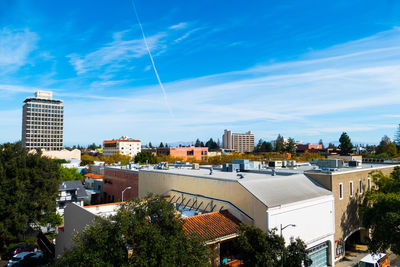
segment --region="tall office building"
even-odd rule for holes
[[[42,148],[46,150],[61,150],[63,147],[63,113],[64,111],[62,101],[52,99],[52,92],[48,91],[35,91],[35,97],[31,98],[26,98],[24,102],[23,109],[22,134],[22,145],[28,149]]]
[[[250,130],[246,133],[233,133],[229,130],[225,130],[224,132],[223,139],[223,148],[229,150],[233,150],[236,152],[244,153],[245,152],[253,152],[255,143],[254,136]]]

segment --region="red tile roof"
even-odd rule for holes
[[[105,139],[104,144],[114,144],[118,141],[114,140],[106,140]]]
[[[140,140],[132,139],[116,139],[112,140],[104,140],[104,142],[102,143],[107,144],[115,144],[118,142],[116,141],[121,142],[141,142]]]
[[[86,177],[94,179],[103,179],[103,175],[99,175],[91,173],[88,173],[83,176]]]
[[[211,241],[216,239],[225,237],[239,232],[239,227],[240,221],[226,210],[218,212],[213,212],[194,216],[183,219],[183,228],[186,234],[191,235],[196,235],[200,237],[203,241]]]

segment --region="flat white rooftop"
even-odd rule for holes
[[[167,170],[157,169],[144,169],[139,172],[156,173],[161,173],[165,174],[185,176],[194,178],[219,180],[229,182],[235,182],[240,184],[268,207],[272,207],[302,201],[304,201],[321,197],[332,196],[332,192],[331,192],[301,173],[281,173],[277,172],[274,176],[271,171],[270,173],[264,173],[242,172],[238,173],[234,172],[226,172],[219,170],[213,170],[212,176],[210,173],[210,169],[204,169],[176,168],[171,168]],[[242,179],[238,174],[245,175]]]

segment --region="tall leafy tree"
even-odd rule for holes
[[[390,138],[386,135],[384,136],[383,136],[377,148],[376,149],[376,154],[380,154],[387,153],[388,147],[392,142],[391,142]]]
[[[87,227],[85,231],[75,237],[73,248],[66,252],[64,256],[56,261],[56,266],[207,266],[209,262],[209,249],[196,237],[187,236],[184,232],[181,221],[176,215],[174,205],[159,197],[149,196],[145,199],[136,199],[122,206],[115,216],[108,218],[98,218],[93,226]]]
[[[61,166],[58,168],[60,168],[59,172],[60,174],[59,176],[61,181],[69,181],[78,180],[83,181],[83,176],[78,172],[77,168],[65,168]]]
[[[157,159],[155,155],[152,152],[148,151],[142,151],[136,154],[134,161],[135,159],[135,163],[139,163],[143,164],[147,162],[149,164],[153,164],[157,163]]]
[[[293,155],[295,155],[296,151],[296,144],[294,139],[293,138],[289,138],[287,143],[285,145],[285,151],[292,154]]]
[[[276,140],[275,145],[275,151],[278,152],[283,152],[285,149],[285,142],[284,137],[279,134]]]
[[[236,241],[236,246],[241,255],[246,266],[259,266],[278,267],[282,266],[289,267],[311,266],[312,262],[308,255],[305,243],[300,239],[292,240],[288,247],[285,247],[285,243],[284,239],[273,231],[266,233],[256,227],[243,224],[240,227],[240,234]]]
[[[62,267],[63,266],[128,266],[128,252],[123,234],[116,224],[110,220],[99,217],[95,217],[95,223],[91,226],[86,228],[83,232],[79,233],[74,237],[72,249],[64,253],[63,257],[57,259],[53,265]]]
[[[188,265],[195,266],[206,266],[208,263],[208,250],[206,246],[195,237],[188,236],[184,233],[180,219],[176,215],[174,206],[162,198],[149,196],[147,201],[137,199],[122,207],[118,213],[113,219],[116,221],[123,233],[125,233],[126,242],[132,250],[132,255],[129,259],[129,264],[136,266],[184,266]]]
[[[159,147],[162,148],[164,147],[163,141],[162,143],[161,141]]]
[[[284,262],[283,266],[287,267],[304,266],[311,266],[312,262],[312,261],[308,255],[306,244],[299,238],[295,239],[291,238],[290,243],[284,251]]]
[[[398,151],[396,146],[395,144],[391,142],[387,147],[387,153],[389,157],[393,157],[397,155]]]
[[[14,144],[7,143],[0,146],[0,244],[8,243],[14,239],[24,231],[29,223],[35,222],[39,222],[45,214],[55,211],[56,205],[56,199],[58,195],[59,179],[59,164],[54,160],[41,156],[40,152],[34,153],[28,153],[26,149],[19,142]]]
[[[197,140],[196,138],[195,147],[201,147],[201,142],[198,138]]]
[[[343,155],[348,155],[352,153],[353,145],[350,138],[347,134],[346,132],[343,132],[340,137],[339,140],[340,143],[339,148],[341,149],[340,154]]]
[[[152,143],[150,141],[148,145],[150,147],[148,148],[153,148]]]
[[[390,175],[383,175],[382,172],[376,172],[372,174],[372,178],[375,185],[371,190],[366,193],[361,211],[362,213],[362,221],[365,227],[371,231],[371,238],[369,239],[368,246],[371,251],[376,252],[381,252],[389,249],[398,255],[400,255],[400,182],[400,167],[395,167],[393,171]]]
[[[219,147],[217,143],[211,138],[206,142],[205,146],[209,148],[209,150],[214,151],[212,150],[217,150]]]

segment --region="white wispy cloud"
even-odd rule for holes
[[[109,71],[116,69],[122,68],[126,65],[125,63],[135,58],[139,58],[147,55],[147,51],[142,39],[131,39],[127,40],[123,39],[124,35],[127,31],[114,33],[113,41],[94,51],[86,55],[82,56],[75,54],[68,55],[71,63],[78,74],[82,74],[94,70],[98,70],[107,65]],[[166,33],[157,33],[157,34],[147,37],[149,44],[149,48],[152,50],[161,50],[163,47],[160,41],[165,37]]]
[[[102,116],[93,111],[89,117],[94,121],[106,121],[106,125],[119,133],[125,132],[136,133],[140,136],[153,135],[161,129],[167,135],[173,132],[178,140],[190,134],[197,135],[199,131],[214,133],[225,128],[238,128],[258,127],[260,133],[275,133],[280,131],[270,127],[282,127],[290,129],[290,135],[303,134],[307,136],[345,131],[357,133],[361,136],[369,131],[388,130],[392,125],[386,120],[381,121],[374,117],[376,112],[380,112],[381,107],[397,107],[400,96],[400,47],[391,45],[399,38],[399,31],[395,29],[375,36],[329,49],[325,53],[318,51],[318,57],[312,53],[305,55],[302,60],[277,64],[259,65],[248,69],[168,83],[164,85],[169,92],[169,101],[176,115],[174,119],[166,118],[167,110],[156,87],[125,95],[122,106],[120,100],[104,98],[99,105],[107,108],[107,117]],[[80,114],[72,112],[70,116],[76,120],[81,120]],[[99,125],[99,132],[112,133]],[[86,105],[79,101],[72,110],[78,110],[78,105]],[[341,114],[338,121],[335,114]],[[361,117],[366,123],[360,123]],[[291,128],[287,125],[299,125]],[[129,125],[123,123],[129,120]]]
[[[29,54],[37,48],[37,43],[39,39],[38,35],[28,29],[14,29],[4,28],[0,30],[0,67],[4,67],[9,68],[16,69],[28,63]]]
[[[180,22],[180,23],[173,25],[170,26],[169,29],[183,29],[187,28],[189,24],[186,22]]]
[[[188,31],[181,36],[175,39],[174,42],[177,43],[178,43],[186,39],[191,35],[196,32],[201,30],[203,28],[198,27],[200,28],[195,28],[189,31]]]

